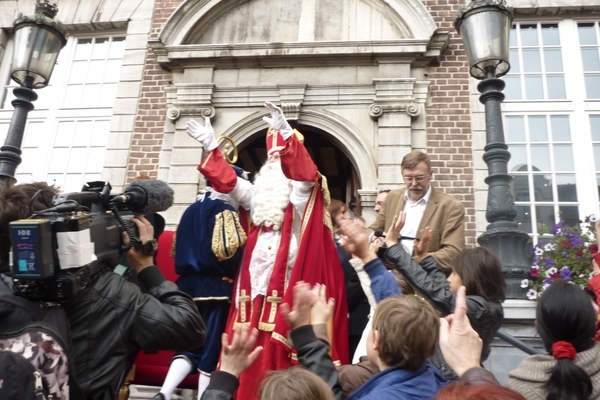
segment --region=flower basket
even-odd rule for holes
[[[593,268],[592,263],[592,254],[598,252],[595,229],[596,217],[591,215],[577,226],[568,226],[562,220],[551,229],[541,223],[538,227],[540,235],[537,245],[531,249],[532,257],[532,264],[530,272],[530,279],[524,279],[520,285],[524,288],[528,288],[527,297],[531,300],[537,300],[554,280],[562,280],[572,282],[583,288],[587,287],[587,283],[592,275]]]

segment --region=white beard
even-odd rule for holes
[[[280,162],[267,162],[260,170],[254,181],[255,191],[252,203],[252,223],[258,226],[263,225],[267,227],[273,227],[274,230],[279,230],[283,223],[286,208],[290,201],[290,194],[292,189],[291,182],[283,173]]]

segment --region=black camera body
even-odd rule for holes
[[[125,248],[122,243],[122,231],[126,230],[135,237],[132,229],[121,225],[128,222],[119,215],[119,209],[128,210],[122,206],[117,207],[110,193],[111,188],[109,182],[92,182],[85,185],[83,192],[63,194],[54,200],[54,207],[37,213],[29,219],[15,221],[10,223],[12,246],[12,274],[15,292],[20,295],[31,299],[53,302],[64,302],[69,300],[79,291],[87,286],[91,279],[104,270],[113,269],[117,266]]]

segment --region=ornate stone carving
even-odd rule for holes
[[[174,107],[170,107],[167,111],[167,118],[172,121],[174,122],[178,120],[181,114],[179,109]]]
[[[281,107],[283,111],[286,118],[286,119],[291,120],[298,120],[301,106],[302,102],[282,102]]]
[[[408,115],[414,118],[420,115],[421,111],[421,107],[417,103],[399,104],[379,104],[375,103],[370,105],[368,111],[370,116],[376,119],[385,113],[404,112]]]

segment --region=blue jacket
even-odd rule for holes
[[[447,384],[440,371],[428,360],[423,367],[416,371],[412,371],[395,367],[390,367],[380,372],[374,376],[357,389],[347,400],[378,400],[391,399],[414,400],[424,400],[434,398],[439,389]]]

